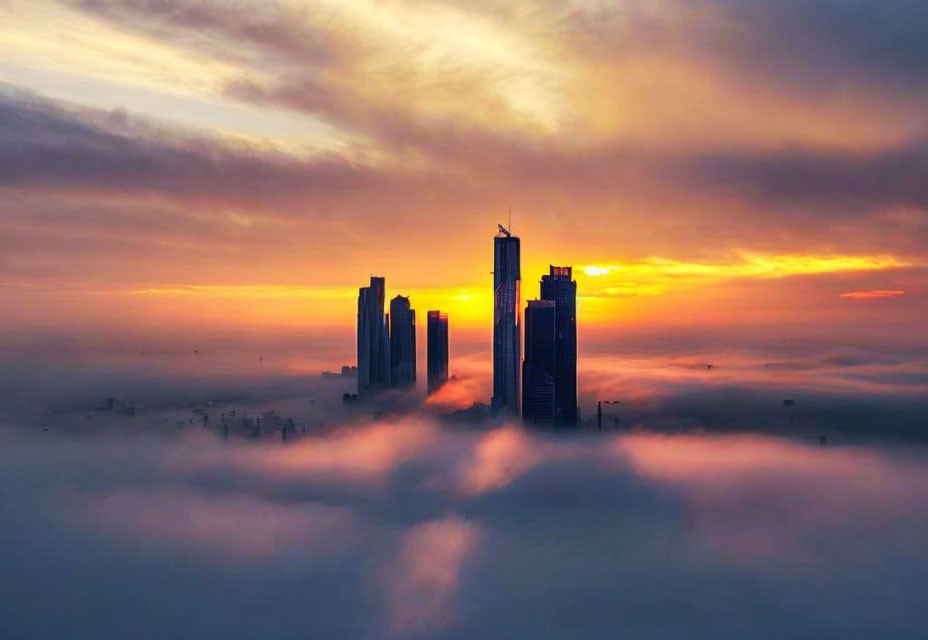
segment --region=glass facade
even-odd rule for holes
[[[430,310],[427,315],[427,376],[428,392],[432,393],[442,386],[448,379],[449,364],[449,340],[448,315],[437,310]]]
[[[495,411],[506,411],[518,415],[520,406],[519,398],[521,353],[520,330],[520,239],[510,235],[501,228],[500,233],[494,240],[494,307],[493,330],[493,395],[491,403]]]

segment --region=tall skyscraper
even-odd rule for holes
[[[382,365],[380,382],[382,387],[391,387],[391,356],[390,327],[390,316],[386,313],[381,326],[381,355]]]
[[[399,388],[414,386],[416,381],[416,335],[415,312],[410,306],[409,297],[397,296],[390,301],[390,348],[391,370],[391,386]]]
[[[541,300],[554,301],[556,321],[554,364],[555,399],[555,409],[554,422],[560,426],[573,426],[577,424],[577,353],[576,282],[572,280],[572,267],[550,266],[550,273],[541,278]]]
[[[427,314],[427,373],[428,393],[432,393],[440,387],[448,380],[449,360],[449,342],[448,315],[437,310],[429,310]]]
[[[555,382],[556,362],[556,302],[547,300],[530,300],[527,305],[524,324],[525,340],[525,358],[523,366],[522,414],[524,421],[543,424],[553,425],[555,420],[555,406],[556,386]]]
[[[520,406],[519,399],[519,385],[521,353],[520,332],[520,239],[514,236],[502,225],[498,225],[499,231],[494,240],[494,307],[493,330],[493,387],[492,408],[496,411],[507,411],[518,415]]]
[[[370,286],[359,288],[358,304],[357,335],[358,367],[358,396],[368,395],[382,389],[387,385],[389,368],[387,329],[384,317],[385,278],[371,276]]]

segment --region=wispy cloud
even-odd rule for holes
[[[736,252],[733,258],[726,261],[706,262],[688,262],[658,257],[618,264],[580,266],[581,274],[587,277],[584,296],[617,296],[658,295],[670,289],[738,279],[776,279],[792,277],[903,269],[913,265],[909,262],[889,255],[811,255],[801,254],[767,255]]]
[[[875,299],[895,297],[904,295],[906,291],[900,290],[868,290],[866,291],[857,291],[845,292],[840,294],[841,298],[856,299]]]

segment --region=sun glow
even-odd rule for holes
[[[906,267],[910,264],[893,256],[817,255],[796,254],[770,255],[744,252],[736,254],[737,258],[726,262],[690,262],[661,257],[602,265],[584,265],[576,269],[579,301],[584,324],[606,324],[625,320],[644,311],[639,298],[655,299],[672,293],[686,297],[689,293],[724,282],[779,279],[812,275],[878,271]],[[117,295],[148,307],[153,305],[189,316],[259,324],[351,326],[356,314],[357,287],[324,288],[278,284],[244,285],[192,284],[155,286],[107,293]],[[409,296],[423,324],[426,311],[436,309],[449,313],[452,327],[473,329],[487,325],[492,315],[492,289],[487,286],[465,286],[446,288],[396,287],[388,273],[386,304],[396,295]],[[899,296],[904,292],[878,290],[845,292],[841,297],[853,299]],[[527,273],[522,273],[526,283],[535,279]],[[158,304],[155,299],[171,304]]]
[[[582,267],[583,274],[593,277],[605,276],[616,273],[635,276],[666,275],[776,278],[800,275],[854,271],[868,271],[907,267],[912,264],[888,255],[869,256],[792,254],[772,255],[744,252],[736,252],[737,260],[721,262],[686,262],[660,257],[649,257],[640,261],[605,265],[589,265]]]

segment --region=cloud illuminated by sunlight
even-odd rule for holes
[[[126,291],[110,291],[103,294],[121,296],[140,305],[150,305],[155,300],[171,303],[160,308],[184,309],[197,316],[245,322],[305,325],[353,325],[356,312],[357,287],[323,288],[280,284],[247,285],[189,284],[156,286],[133,289]],[[448,313],[453,326],[474,326],[484,322],[492,307],[492,291],[487,287],[465,287],[442,289],[416,289],[394,288],[388,277],[387,302],[396,295],[409,296],[423,326],[427,310],[438,309]]]
[[[620,263],[583,265],[577,268],[578,294],[583,305],[585,321],[614,321],[622,317],[622,310],[615,308],[611,301],[641,297],[658,297],[673,291],[693,290],[719,282],[740,279],[775,279],[811,275],[877,271],[909,267],[913,264],[889,255],[824,255],[802,254],[769,255],[745,252],[736,254],[737,259],[725,262],[690,262],[658,257]],[[252,285],[191,284],[155,286],[110,293],[125,296],[141,304],[150,299],[170,300],[172,307],[217,318],[234,318],[241,321],[305,324],[308,320],[333,326],[353,324],[357,287],[322,288],[306,286],[272,284]],[[408,296],[423,322],[427,310],[439,309],[448,313],[453,327],[476,327],[486,323],[492,311],[492,292],[490,286],[469,286],[427,289],[395,287],[388,275],[387,300],[398,294]],[[849,292],[841,296],[853,299],[895,296],[904,292],[882,291]]]
[[[852,271],[871,271],[907,267],[911,264],[888,255],[866,256],[832,255],[821,256],[805,254],[768,255],[753,253],[737,253],[740,262],[703,263],[678,261],[661,257],[650,257],[638,262],[604,265],[588,265],[581,268],[586,276],[597,277],[617,273],[632,275],[645,275],[662,274],[679,276],[700,275],[728,277],[758,277],[775,278],[791,276]]]
[[[579,273],[592,279],[613,280],[609,276],[621,279],[622,283],[614,285],[594,285],[595,296],[606,297],[645,295],[659,295],[671,287],[678,288],[685,282],[692,285],[730,279],[745,278],[775,279],[796,276],[851,272],[866,272],[909,267],[910,263],[889,255],[823,255],[801,254],[770,255],[742,252],[737,254],[737,260],[725,262],[688,262],[659,257],[650,257],[640,261],[602,265],[593,264],[580,267]]]
[[[917,265],[891,255],[839,255],[787,254],[775,255],[736,251],[732,260],[713,262],[691,262],[659,257],[651,257],[636,261],[584,265],[577,268],[578,292],[582,303],[584,320],[588,322],[610,322],[629,316],[630,308],[619,301],[637,298],[654,298],[674,292],[694,291],[722,283],[738,281],[769,281],[815,275],[864,273],[911,267]],[[851,292],[848,298],[876,297],[868,292]],[[902,295],[894,292],[881,292],[876,295]]]
[[[905,291],[901,290],[868,290],[864,291],[854,291],[841,293],[840,296],[847,299],[877,299],[901,296],[905,294]]]
[[[283,285],[180,285],[143,288],[130,290],[126,293],[135,296],[151,296],[166,297],[181,296],[186,297],[254,299],[279,298],[299,298],[326,299],[352,297],[357,294],[351,289],[330,289]]]
[[[391,635],[399,636],[418,635],[441,628],[453,622],[455,611],[454,600],[457,594],[462,568],[478,545],[480,526],[455,515],[418,524],[404,534],[400,553],[390,564],[385,576],[388,596],[387,626]]]

